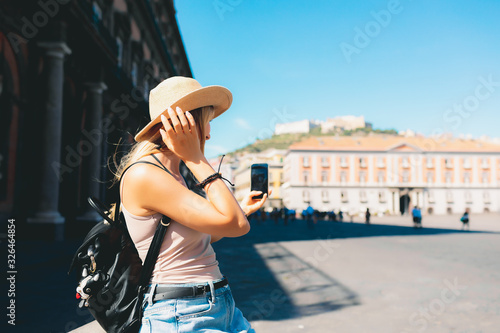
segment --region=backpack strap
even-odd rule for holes
[[[148,164],[155,166],[167,172],[172,176],[173,176],[169,170],[155,157],[157,156],[151,155],[162,165],[160,166],[154,163],[147,161],[138,161],[133,163],[126,168],[122,173],[120,177],[119,184],[120,184],[123,177],[128,169],[132,167],[133,165],[141,163]],[[116,202],[115,208],[114,221],[118,221],[119,219],[119,215],[121,203],[121,200],[119,188],[118,186],[118,191],[119,191],[117,203]]]
[[[159,163],[160,163],[160,164],[164,170],[171,174],[170,172],[160,161],[154,154],[150,155]]]
[[[151,277],[156,263],[166,230],[170,223],[171,219],[167,216],[163,215],[161,220],[157,227],[143,264],[143,266],[139,280],[139,295],[142,296]],[[152,155],[160,164],[162,166],[146,161],[137,161],[128,166],[123,172],[120,178],[120,183],[126,171],[135,164],[141,163],[150,164],[160,168],[172,175],[166,167],[153,155]],[[119,218],[119,212],[121,204],[121,199],[119,194],[115,210],[115,223]]]

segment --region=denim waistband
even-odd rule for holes
[[[215,298],[224,293],[230,290],[227,280],[224,276],[222,279],[205,282],[178,284],[150,284],[144,296],[144,302],[148,302],[151,306],[155,302],[163,300],[183,298],[200,297],[205,295],[209,295],[215,303]]]
[[[148,287],[147,291],[148,290],[154,285],[157,287],[161,286],[162,287],[184,287],[203,286],[207,286],[210,284],[209,281],[205,281],[207,282],[195,282],[179,284],[157,284],[159,283],[153,284],[149,284]],[[215,283],[214,284],[224,280],[226,278],[224,277],[221,278],[216,280],[213,280],[212,283]]]

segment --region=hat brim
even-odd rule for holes
[[[165,105],[165,110],[147,124],[142,130],[138,132],[134,138],[136,142],[145,141],[152,137],[155,133],[151,130],[156,124],[161,123],[161,116],[162,114],[169,118],[169,115],[167,111],[169,107],[173,108],[180,107],[183,112],[189,111],[206,106],[213,106],[214,110],[214,118],[218,117],[228,109],[232,103],[232,94],[227,88],[220,86],[207,86],[191,92],[170,105]]]

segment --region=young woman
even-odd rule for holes
[[[227,281],[220,272],[213,248],[210,244],[224,237],[238,237],[246,234],[250,228],[247,216],[261,208],[267,198],[267,193],[259,200],[252,198],[261,192],[251,191],[240,205],[220,177],[211,177],[215,172],[204,156],[204,144],[210,137],[210,121],[228,109],[232,101],[232,95],[226,88],[218,86],[202,87],[194,78],[172,77],[160,83],[150,94],[150,108],[151,122],[135,136],[137,142],[130,152],[122,159],[117,171],[116,180],[123,175],[120,186],[122,209],[130,235],[143,261],[144,260],[158,223],[164,214],[173,220],[167,229],[152,277],[150,287],[145,296],[145,305],[141,332],[202,332],[208,330],[212,332],[255,332],[236,307]],[[202,184],[208,198],[203,198],[188,189],[179,169],[181,159]],[[137,163],[123,173],[126,168],[137,161],[147,161],[157,165]]]

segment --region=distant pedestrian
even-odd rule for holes
[[[369,210],[369,208],[367,208],[365,214],[365,222],[366,224],[370,224],[370,220],[371,214]]]
[[[309,205],[305,211],[307,225],[309,229],[313,229],[314,227],[313,216],[314,218],[314,209],[310,206]]]
[[[270,212],[271,217],[276,225],[278,224],[278,218],[280,214],[280,213],[278,209],[279,208],[274,207],[271,213]]]
[[[343,212],[340,210],[339,209],[338,218],[339,222],[343,222]]]
[[[282,216],[284,221],[284,225],[287,226],[288,224],[289,212],[287,211],[289,211],[285,206],[282,210],[282,215],[284,216]]]
[[[263,210],[262,208],[260,216],[261,218],[261,222],[265,222],[267,219],[267,213],[264,208]]]
[[[468,231],[469,229],[470,231],[469,218],[469,212],[467,209],[463,215],[460,220],[463,224],[462,226],[462,230],[464,230],[466,227]]]
[[[415,206],[412,211],[413,222],[414,224],[414,228],[422,228],[422,223],[421,225],[422,220],[422,216],[420,208],[417,206]]]
[[[292,223],[295,221],[296,217],[296,211],[292,209],[291,208],[288,212],[291,224]]]

